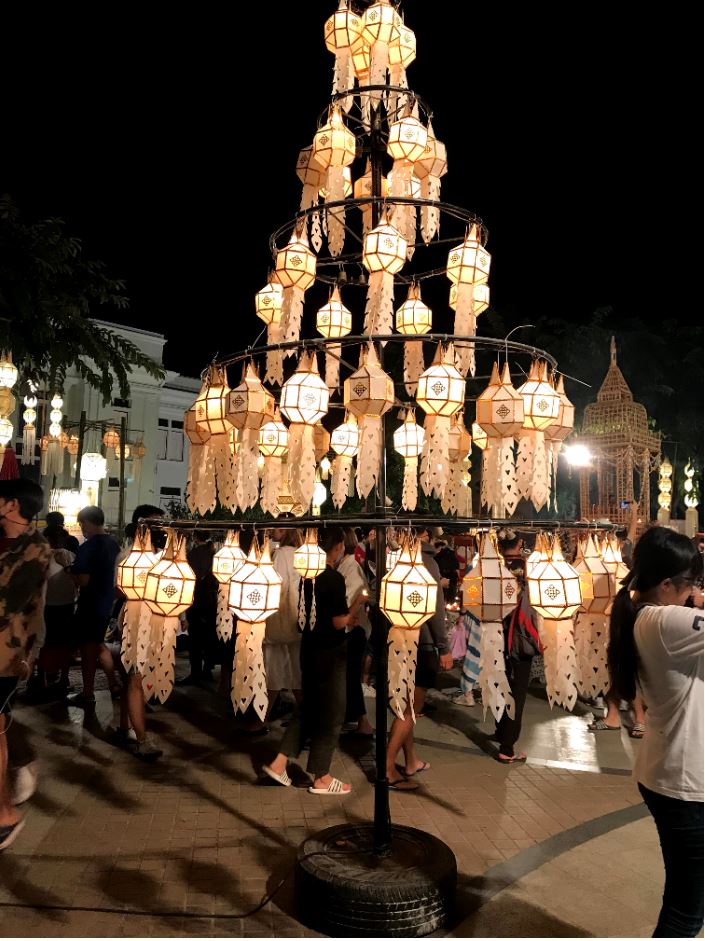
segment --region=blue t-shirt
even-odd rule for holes
[[[120,549],[116,541],[107,534],[97,534],[90,537],[79,547],[71,569],[73,575],[89,575],[89,583],[85,586],[81,587],[77,605],[77,614],[101,617],[107,617],[111,615],[115,598],[115,580],[116,562]]]

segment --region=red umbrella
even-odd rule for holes
[[[20,473],[18,464],[13,447],[6,447],[4,454],[2,465],[0,469],[0,480],[8,480],[20,478]]]

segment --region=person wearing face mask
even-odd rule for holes
[[[702,558],[688,538],[664,527],[655,527],[647,531],[635,546],[632,568],[615,600],[611,614],[608,665],[619,696],[632,701],[639,687],[647,707],[644,740],[637,755],[634,772],[642,796],[657,826],[666,872],[663,904],[653,937],[695,937],[703,925],[703,623]]]
[[[22,479],[0,481],[0,621],[2,628],[0,635],[0,850],[9,847],[22,829],[23,821],[10,793],[8,770],[9,753],[7,732],[12,727],[11,706],[19,680],[30,675],[32,661],[43,640],[44,630],[43,613],[45,592],[52,549],[31,523],[42,508],[43,496],[41,489],[36,483]]]
[[[310,750],[307,768],[314,780],[308,792],[320,795],[351,793],[351,786],[330,775],[330,767],[344,719],[346,704],[347,630],[355,619],[355,611],[349,611],[346,596],[345,579],[335,568],[344,554],[344,533],[340,527],[327,527],[320,532],[320,546],[326,552],[327,568],[313,581],[305,580],[304,587],[307,614],[301,645],[302,703],[287,729],[275,758],[270,765],[263,766],[263,771],[280,784],[290,787],[291,779],[287,772],[288,759],[298,757],[310,736]],[[315,601],[315,623],[313,614]]]

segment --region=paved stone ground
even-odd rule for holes
[[[18,705],[14,719],[30,728],[43,765],[38,792],[27,806],[27,825],[12,848],[0,856],[2,936],[88,936],[92,937],[205,936],[288,937],[317,936],[296,921],[290,872],[296,848],[308,834],[338,823],[371,821],[373,809],[373,745],[344,735],[332,771],[355,786],[350,797],[318,798],[307,793],[303,771],[289,790],[259,778],[261,763],[271,758],[282,729],[277,721],[264,739],[247,736],[214,691],[178,687],[167,704],[148,717],[151,732],[166,750],[163,760],[150,767],[104,741],[115,707],[106,691],[99,692],[95,717],[61,704],[38,706]],[[542,743],[542,756],[525,766],[504,767],[489,758],[480,708],[466,710],[450,705],[439,691],[433,717],[418,720],[419,753],[433,765],[415,794],[390,793],[392,820],[428,831],[444,840],[456,855],[461,880],[458,922],[446,932],[452,936],[604,936],[648,936],[654,922],[663,882],[656,835],[626,770],[630,753],[619,749],[620,736],[598,742],[584,731],[584,718],[550,711],[539,693],[531,697],[525,741]],[[283,880],[283,887],[258,914],[240,919]],[[601,898],[601,875],[610,860],[610,909]],[[599,760],[595,752],[604,747],[613,752]],[[188,667],[180,656],[178,666],[182,674]]]

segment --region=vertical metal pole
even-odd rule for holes
[[[120,436],[119,476],[119,498],[118,521],[118,538],[122,538],[124,528],[125,506],[125,449],[127,441],[127,419],[125,415],[121,416]]]
[[[376,667],[376,767],[373,842],[374,853],[380,857],[390,854],[392,837],[388,781],[386,774],[388,674],[387,663],[387,640],[389,625],[378,604],[381,582],[386,566],[386,526],[380,524],[375,527],[375,574],[377,587],[374,612],[374,621],[376,629],[375,659]],[[382,196],[382,174],[385,149],[382,133],[382,102],[371,110],[371,159],[372,197]],[[382,417],[380,469],[376,489],[376,513],[378,520],[386,517],[386,479],[385,416]],[[374,228],[379,222],[382,208],[376,201],[372,207],[372,222]],[[383,349],[380,345],[379,354],[380,365],[383,369]]]
[[[81,459],[83,452],[86,424],[86,412],[84,409],[81,413],[79,424],[78,439],[78,450],[76,456],[76,468],[74,476],[74,489],[80,490],[80,469]]]
[[[99,445],[100,453],[103,457],[106,457],[107,448],[103,440],[107,429],[107,425],[105,421],[102,421],[100,425],[100,441]],[[98,506],[101,506],[106,485],[105,478],[98,482],[96,502]]]

